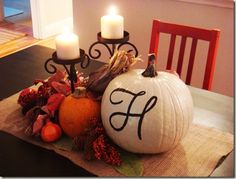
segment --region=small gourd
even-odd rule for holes
[[[44,142],[54,142],[56,141],[61,137],[62,133],[60,126],[56,124],[49,121],[48,121],[42,129],[41,132],[41,137]]]
[[[62,102],[59,109],[59,121],[60,125],[65,133],[70,137],[72,138],[77,136],[84,132],[85,129],[89,127],[89,122],[91,118],[100,118],[101,110],[101,104],[99,101],[95,101],[91,99],[86,96],[86,92],[84,88],[81,88],[78,90],[80,94],[77,95],[73,94],[69,96],[66,97]]]

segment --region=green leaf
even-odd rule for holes
[[[68,137],[64,136],[62,138],[54,143],[53,144],[55,147],[61,150],[70,151],[72,150],[72,139]]]
[[[126,176],[142,176],[144,168],[143,167],[143,163],[141,159],[135,154],[128,152],[121,150],[123,151],[120,151],[122,162],[121,166],[114,166],[115,169],[120,173]]]

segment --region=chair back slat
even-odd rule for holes
[[[187,72],[186,80],[186,84],[187,84],[189,85],[191,81],[192,74],[194,62],[196,51],[197,44],[198,40],[196,39],[192,39],[192,42],[190,54],[188,67]]]
[[[153,21],[153,26],[152,24],[153,29],[152,27],[151,40],[150,45],[149,52],[154,53],[155,53],[156,57],[157,60],[158,58],[157,59],[158,53],[157,53],[159,42],[159,37],[160,33],[158,32],[159,26],[159,21]]]
[[[178,60],[177,69],[177,73],[181,76],[183,61],[185,49],[187,36],[186,38],[186,36],[182,36],[180,47],[179,55]]]
[[[175,43],[176,39],[176,35],[172,34],[170,40],[169,53],[168,54],[167,67],[166,67],[169,71],[171,69],[173,58]]]
[[[167,60],[167,64],[166,69],[170,70],[173,62],[173,58],[176,38],[176,36],[182,36],[180,47],[177,65],[177,73],[181,76],[185,56],[184,56],[186,44],[186,40],[189,38],[193,38],[191,46],[190,56],[187,69],[187,73],[185,83],[189,85],[191,82],[192,75],[197,45],[198,40],[201,40],[209,42],[208,54],[206,63],[206,67],[204,72],[204,76],[202,88],[205,89],[210,90],[211,88],[213,77],[214,72],[216,55],[219,41],[220,30],[216,29],[213,30],[182,25],[170,23],[163,22],[159,20],[153,20],[152,32],[149,53],[155,53],[158,61],[158,49],[160,33],[170,34],[171,36],[168,55]]]
[[[215,65],[216,53],[218,46],[219,39],[220,33],[218,30],[212,30],[212,40],[210,42],[208,52],[207,61],[206,65],[204,78],[203,85],[203,89],[207,89],[210,90],[212,86],[213,75],[214,73]]]

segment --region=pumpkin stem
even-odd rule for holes
[[[141,74],[145,77],[153,77],[157,76],[157,73],[155,68],[155,64],[156,58],[154,53],[150,53],[152,54],[148,54],[148,65],[144,72]]]
[[[84,87],[78,87],[78,89],[77,87],[72,95],[73,97],[78,98],[86,97],[87,96],[86,93],[86,88]]]

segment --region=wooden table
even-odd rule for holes
[[[25,142],[15,137],[0,131],[0,139],[1,143],[0,152],[0,176],[94,176],[92,174],[75,165],[67,159],[58,155],[51,151],[46,150]],[[51,56],[52,51],[54,50],[43,47],[35,46],[28,49],[15,53],[0,60],[0,87],[1,85],[0,100],[11,95],[28,86],[32,86],[32,81],[36,78],[45,78],[49,76],[45,71],[43,67],[44,61]],[[233,113],[233,98],[208,91],[192,87],[189,87],[194,103],[194,123],[199,123],[207,126],[214,127],[227,132],[233,133],[234,124]],[[232,152],[212,174],[211,176],[234,176],[233,154]],[[102,65],[100,62],[93,62],[86,71],[92,71]]]
[[[189,86],[190,91],[192,95],[194,104],[194,118],[193,122],[207,126],[216,128],[222,131],[228,132],[233,134],[234,132],[234,117],[233,98],[216,93],[201,89]],[[234,167],[233,163],[234,157],[234,152],[231,152],[223,162],[211,175],[212,176],[233,176],[234,174]]]

